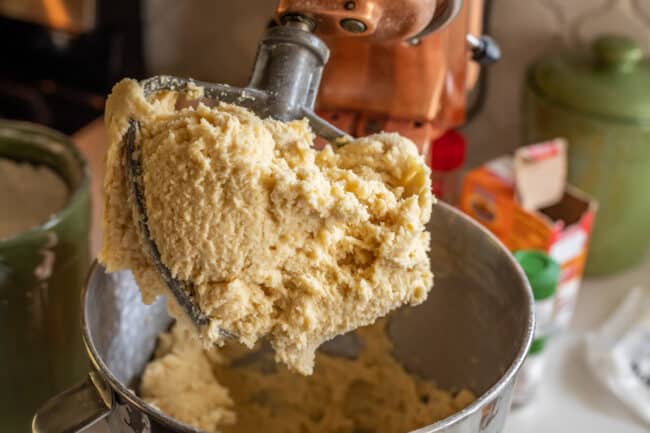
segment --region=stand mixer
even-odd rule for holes
[[[281,0],[277,8],[278,26],[270,28],[260,44],[250,84],[241,89],[221,84],[202,83],[175,77],[155,77],[141,82],[147,96],[166,90],[190,93],[195,84],[204,88],[205,100],[232,102],[250,109],[260,116],[286,120],[307,117],[314,133],[335,144],[364,129],[377,116],[423,144],[443,130],[462,122],[465,92],[472,81],[467,73],[470,57],[486,62],[497,57],[498,51],[489,39],[467,34],[470,11],[480,16],[480,1],[442,0],[407,0],[393,1]],[[391,313],[386,331],[395,346],[392,355],[409,371],[448,389],[470,388],[478,397],[476,401],[452,416],[418,430],[424,432],[500,432],[509,408],[514,380],[530,346],[534,328],[532,295],[525,276],[510,254],[489,232],[443,202],[435,206],[427,229],[431,232],[430,258],[437,285],[423,304]],[[93,369],[85,381],[46,402],[33,419],[33,433],[59,433],[79,431],[101,420],[112,433],[199,432],[145,403],[136,393],[138,378],[152,354],[159,334],[169,328],[171,321],[162,298],[151,305],[144,305],[131,274],[126,271],[108,274],[100,264],[94,264],[82,294],[82,331]],[[132,119],[125,137],[125,164],[142,234],[148,239],[149,254],[177,301],[199,327],[206,319],[192,301],[192,285],[174,278],[162,262],[155,243],[149,236],[137,148],[138,119]],[[441,55],[455,57],[439,68],[434,88],[420,89],[409,78],[369,64],[403,60],[410,77],[428,77],[433,61]],[[328,343],[328,352],[345,352],[346,340],[337,338]],[[328,46],[332,49],[334,69],[324,68],[329,56]],[[459,48],[454,53],[440,50],[442,46]],[[319,90],[319,114],[315,114],[314,107]],[[382,83],[372,78],[382,76],[393,78]],[[416,132],[408,128],[416,122],[421,125]],[[453,18],[464,17],[461,24],[454,25]],[[349,53],[366,53],[359,58]],[[462,98],[455,92],[462,88]]]
[[[344,3],[331,0],[312,1],[300,0],[281,0],[277,8],[279,26],[270,28],[260,43],[250,82],[244,89],[221,84],[204,83],[176,77],[158,76],[141,82],[146,97],[161,91],[186,92],[194,83],[204,89],[203,99],[233,103],[248,108],[262,118],[269,117],[285,121],[307,117],[314,134],[334,143],[349,139],[349,135],[313,112],[324,67],[328,60],[329,50],[323,41],[312,32],[317,31],[342,51],[350,37],[358,37],[362,45],[354,48],[363,51],[362,47],[391,53],[378,55],[380,60],[389,55],[398,60],[402,50],[416,52],[410,54],[412,61],[399,66],[408,69],[416,69],[418,51],[431,52],[425,38],[446,25],[461,12],[468,14],[468,5],[459,0],[348,1]],[[458,113],[450,117],[434,110],[435,97],[444,98],[446,93],[429,94],[411,83],[405,89],[382,69],[366,69],[364,78],[358,76],[363,64],[359,63],[349,77],[341,80],[330,80],[325,87],[325,105],[336,107],[339,99],[352,102],[341,107],[345,109],[359,104],[381,115],[413,116],[421,126],[427,123],[430,132],[419,138],[421,151],[432,136],[433,115],[438,116],[438,129],[451,126],[458,120]],[[142,170],[137,151],[138,119],[132,119],[123,139],[125,151],[124,162],[131,194],[138,217],[139,229],[153,263],[178,303],[194,323],[202,327],[208,320],[193,301],[194,288],[191,282],[178,280],[161,260],[158,248],[150,233],[141,178]],[[470,33],[460,42],[472,51],[474,60],[485,62],[495,61],[499,55],[498,48],[489,37],[478,38]],[[373,99],[374,91],[365,92],[360,102],[354,95],[345,96],[350,84],[359,86],[357,80],[363,78],[379,83],[393,83],[379,91],[380,100]],[[452,110],[465,103],[458,100],[450,104]],[[397,131],[409,136],[408,131],[398,127]],[[467,67],[467,60],[461,56],[462,66]],[[329,118],[341,118],[330,111]],[[232,336],[228,330],[220,330],[226,336]],[[346,65],[339,65],[338,70],[345,69]],[[450,61],[449,67],[459,68]],[[449,82],[455,81],[452,73]]]

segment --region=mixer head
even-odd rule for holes
[[[284,121],[307,118],[314,133],[331,142],[338,143],[348,141],[350,137],[315,114],[313,110],[323,68],[329,56],[328,48],[319,38],[308,31],[309,25],[297,19],[288,21],[286,25],[269,29],[260,44],[250,83],[245,89],[222,84],[205,83],[177,77],[157,76],[141,82],[146,98],[162,91],[188,92],[195,84],[203,88],[203,100],[232,103],[249,109],[262,118],[270,117]],[[129,126],[123,137],[124,161],[126,169],[128,187],[138,219],[138,229],[154,266],[165,282],[175,299],[195,324],[199,326],[207,324],[208,319],[194,302],[194,288],[191,282],[177,279],[163,262],[158,247],[149,230],[142,175],[142,169],[138,149],[138,138],[139,124],[138,119],[130,119]],[[221,330],[222,336],[233,337],[227,330]]]

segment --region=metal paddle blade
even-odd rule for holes
[[[137,134],[140,126],[136,120],[131,119],[126,133],[123,137],[124,161],[127,182],[132,204],[135,211],[134,216],[137,216],[137,226],[141,237],[148,251],[147,252],[154,266],[178,303],[184,310],[194,323],[200,326],[207,324],[208,320],[193,301],[194,288],[191,283],[176,279],[162,261],[157,244],[152,238],[148,223],[148,217],[144,193],[142,174],[142,166],[136,146]]]

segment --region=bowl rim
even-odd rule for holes
[[[476,400],[461,410],[443,419],[407,433],[432,433],[442,431],[457,423],[470,417],[481,410],[488,404],[499,397],[504,389],[513,383],[516,375],[525,359],[533,339],[535,323],[533,293],[524,272],[510,252],[499,239],[481,225],[460,211],[451,206],[441,202],[436,202],[433,206],[442,207],[447,212],[465,221],[482,232],[490,241],[494,242],[512,268],[515,274],[519,279],[527,297],[528,316],[523,342],[509,367],[497,382],[480,395]],[[203,430],[196,429],[187,424],[168,416],[157,408],[147,403],[114,376],[99,354],[94,344],[86,318],[86,304],[89,286],[92,280],[97,277],[100,270],[104,275],[108,274],[103,266],[95,259],[91,266],[81,293],[81,322],[84,345],[94,369],[100,373],[114,391],[129,404],[150,416],[163,425],[182,433],[204,433]]]

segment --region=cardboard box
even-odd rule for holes
[[[554,319],[555,330],[565,328],[569,323],[573,313],[586,259],[588,244],[597,208],[595,200],[576,188],[565,184],[566,174],[566,142],[558,139],[522,148],[513,156],[503,156],[467,173],[464,179],[459,208],[489,229],[512,251],[523,249],[536,249],[543,250],[560,263],[562,271],[555,298]]]

